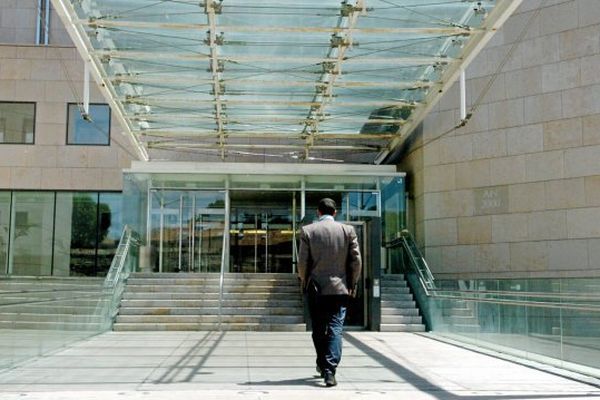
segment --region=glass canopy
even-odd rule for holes
[[[104,84],[104,91],[145,158],[165,151],[232,156],[272,155],[281,159],[327,160],[350,160],[357,155],[370,162],[392,150],[411,132],[460,71],[520,1],[412,0],[306,0],[302,1],[272,0],[253,2],[204,0],[52,0],[79,49],[91,63],[92,71]]]

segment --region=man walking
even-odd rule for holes
[[[336,213],[336,202],[329,198],[319,200],[318,209],[319,221],[302,228],[298,264],[298,273],[307,299],[312,325],[312,337],[317,356],[316,362],[318,371],[324,379],[325,384],[329,387],[337,384],[335,377],[336,369],[340,363],[342,352],[342,333],[347,304],[349,296],[354,296],[361,271],[361,258],[357,236],[353,227],[339,223],[334,220]]]

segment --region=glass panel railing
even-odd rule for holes
[[[544,279],[460,280],[438,282],[440,289],[432,293],[429,306],[433,311],[432,329],[434,333],[486,347],[502,350],[511,349],[519,356],[600,377],[600,296],[597,290],[600,284],[600,278],[548,278]]]
[[[126,227],[106,278],[74,277],[25,277],[5,276],[0,279],[0,370],[11,367],[30,358],[40,356],[88,337],[110,330],[118,307],[125,280],[129,273],[137,267],[137,250],[138,244],[135,233]]]
[[[390,250],[400,251],[404,256],[396,258],[402,262],[402,269],[414,294],[429,331],[445,337],[590,375],[600,378],[600,278],[491,279],[457,280],[435,280],[410,234],[406,233]]]
[[[96,308],[95,314],[101,316],[102,322],[102,331],[110,330],[118,312],[122,295],[125,289],[126,282],[130,274],[138,269],[139,261],[139,248],[140,242],[138,234],[128,226],[125,226],[115,255],[103,284],[103,295]]]

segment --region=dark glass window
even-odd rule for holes
[[[0,102],[0,143],[11,144],[34,144],[35,118],[35,103],[13,102]]]
[[[57,196],[55,236],[54,245],[54,275],[65,276],[79,276],[83,275],[94,276],[96,271],[97,224],[98,208],[98,192],[59,192]]]
[[[110,107],[105,104],[90,104],[89,109],[89,115],[84,117],[78,104],[68,104],[67,144],[72,145],[110,145],[110,132],[111,114]]]
[[[10,227],[10,218],[11,196],[11,192],[7,191],[2,191],[0,194],[0,274],[7,274],[8,251]]]
[[[122,193],[100,193],[99,199],[98,224],[98,242],[97,267],[98,275],[105,275],[108,271],[117,249],[124,226],[122,219]]]
[[[37,276],[46,275],[51,275],[53,234],[54,230],[55,192],[13,192],[13,216],[11,224],[9,260],[9,273],[15,275]]]

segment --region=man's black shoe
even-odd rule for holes
[[[328,387],[332,387],[337,385],[337,382],[332,372],[326,371],[324,374],[324,381],[326,386]]]
[[[316,368],[317,373],[319,374],[321,378],[324,378],[324,372],[321,368],[321,367],[317,365]]]

